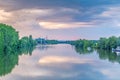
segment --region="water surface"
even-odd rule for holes
[[[92,50],[88,51],[78,48],[75,49],[73,46],[65,44],[60,44],[58,45],[50,45],[42,46],[38,45],[33,51],[32,54],[24,54],[26,53],[19,55],[15,54],[6,56],[8,57],[2,56],[6,58],[4,58],[0,60],[0,73],[1,77],[0,80],[120,80],[119,73],[120,75],[120,56],[115,53],[108,52],[106,51],[102,51]]]

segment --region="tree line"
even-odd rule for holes
[[[36,45],[35,39],[34,41],[31,34],[28,38],[27,36],[23,37],[20,39],[19,40],[19,35],[18,31],[17,31],[11,26],[4,24],[0,23],[0,51],[13,50],[17,50],[21,48],[30,47],[34,46],[35,45]]]
[[[41,41],[42,41],[48,44],[55,44],[60,42],[56,40],[43,40],[39,39],[33,40],[32,35],[23,37],[20,39],[19,38],[19,32],[17,31],[11,26],[4,24],[0,23],[0,51],[10,50],[12,49],[16,50],[20,48],[24,48],[31,47],[37,44],[37,43],[41,43]],[[103,38],[103,37],[98,40],[90,40],[82,39],[74,41],[72,41],[66,42],[73,45],[75,45],[75,47],[87,48],[89,47],[99,49],[108,50],[112,50],[113,47],[114,49],[118,47],[116,46],[120,46],[120,37],[110,36],[112,37],[107,38]]]
[[[0,76],[4,76],[12,72],[12,71],[15,67],[16,66],[20,65],[19,64],[19,56],[23,54],[26,55],[32,55],[32,50],[33,52],[34,47],[30,46],[28,47],[22,47],[17,50],[12,49],[14,50],[10,49],[12,50],[5,50],[1,52],[0,53]]]
[[[108,50],[98,49],[96,49],[96,53],[97,53],[99,58],[103,60],[108,60],[110,62],[115,63],[116,62],[120,64],[120,56],[115,53]],[[87,54],[91,54],[95,51],[94,50],[93,48],[89,50],[85,48],[84,49],[80,47],[74,47],[76,52],[81,55],[81,54],[85,55]]]
[[[112,36],[108,38],[102,37],[98,40],[90,40],[82,39],[74,41],[71,42],[72,45],[75,45],[75,47],[88,48],[88,47],[97,49],[108,50],[116,49],[119,45],[120,47],[120,37],[119,37]]]
[[[11,26],[4,24],[0,23],[0,64],[1,62],[0,67],[0,76],[3,76],[10,73],[15,66],[19,64],[18,63],[19,55],[25,54],[29,55],[27,54],[31,55],[35,45],[36,45],[36,41],[34,39],[33,41],[32,35],[26,36],[21,38],[20,40],[19,35],[18,31],[17,31]]]

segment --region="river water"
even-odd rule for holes
[[[0,80],[120,80],[120,60],[120,56],[115,53],[113,53],[105,51],[99,51],[95,50],[87,51],[79,49],[74,49],[76,48],[72,46],[67,44],[60,44],[56,45],[49,45],[43,46],[39,45],[33,50],[32,54],[24,54],[24,53],[8,60],[8,62],[1,62],[5,60],[2,59],[0,62],[1,65],[0,66],[2,66],[0,70],[0,76],[1,74]],[[13,66],[10,67],[10,65],[11,65],[15,65]],[[8,64],[10,63],[10,64],[9,66]],[[8,59],[7,57],[6,59]]]

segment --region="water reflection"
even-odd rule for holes
[[[22,50],[17,51],[16,53],[12,52],[8,52],[15,58],[11,58],[7,51],[7,53],[9,56],[5,58],[4,60],[8,59],[8,57],[11,59],[7,60],[12,62],[9,63],[13,64],[12,61],[13,61],[16,62],[12,68],[11,67],[12,74],[10,74],[1,78],[3,80],[118,80],[120,79],[118,74],[120,74],[119,70],[119,64],[116,64],[110,63],[106,60],[108,60],[111,62],[119,62],[118,58],[120,57],[115,53],[113,53],[105,51],[95,50],[91,49],[87,49],[75,48],[75,50],[70,46],[72,45],[65,45],[59,44],[61,45],[53,45],[47,46],[49,45],[44,46],[38,45],[33,52],[32,51],[33,49],[34,48],[28,49],[30,48],[25,48]],[[17,68],[14,68],[15,66],[18,65],[18,58],[19,60],[19,66],[16,67]],[[2,58],[4,57],[0,56],[2,57],[0,61],[1,61],[3,60]],[[26,56],[29,55],[31,55],[32,52],[32,54],[32,56]],[[22,56],[18,57],[18,55],[22,55]],[[10,65],[6,65],[7,68]],[[12,72],[12,70],[13,68],[15,69]],[[23,55],[21,54],[27,54],[27,55]],[[3,68],[4,68],[6,69],[4,65]],[[6,61],[2,61],[4,62],[6,62]],[[10,73],[10,72],[11,71],[7,72]],[[6,72],[5,74],[7,74]],[[45,54],[42,54],[43,53]],[[78,53],[80,54],[77,54]],[[103,60],[100,60],[101,59]],[[1,65],[0,67],[1,68]]]
[[[39,62],[40,64],[45,65],[55,64],[66,63],[77,63],[81,64],[88,63],[92,63],[94,62],[90,59],[82,59],[71,57],[57,56],[46,56],[42,58],[39,60]]]
[[[78,47],[75,47],[76,52],[80,54],[90,54],[94,52],[95,51],[98,55],[100,59],[104,60],[108,60],[108,61],[113,63],[116,62],[120,63],[120,55],[117,53],[110,51],[105,50],[101,50],[97,49],[99,50],[93,49],[91,48],[90,50]]]
[[[18,50],[8,50],[0,51],[0,76],[5,76],[7,74],[11,73],[11,72],[15,67],[15,66],[19,64],[18,61],[19,63],[19,55],[25,54],[28,55],[28,54],[31,55],[34,48],[35,47],[27,47],[25,48],[25,47]]]
[[[36,48],[33,46],[29,47],[26,47],[22,48],[17,51],[19,55],[25,54],[26,55],[30,55],[31,57],[33,50]]]
[[[5,52],[1,52],[0,55],[0,76],[3,76],[11,72],[12,70],[15,66],[16,65],[18,65],[18,56],[17,52],[13,51],[3,51]]]
[[[111,51],[103,50],[97,50],[97,53],[100,55],[98,55],[100,59],[107,60],[110,62],[115,63],[113,62],[117,62],[120,63],[120,55],[116,55],[118,54]]]
[[[37,44],[36,49],[38,49],[42,51],[47,50],[49,48],[54,48],[53,45],[38,45]]]
[[[94,51],[93,48],[87,48],[75,47],[75,51],[80,54],[89,54],[93,52]]]

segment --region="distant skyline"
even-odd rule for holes
[[[120,36],[120,1],[118,0],[0,0],[0,23],[3,23],[11,25],[18,31],[19,31],[20,37],[25,36],[27,36],[31,34],[33,37],[34,38],[43,37],[43,38],[47,36],[49,39],[68,40],[74,40],[82,38],[87,39],[99,39],[100,37],[119,36]]]

